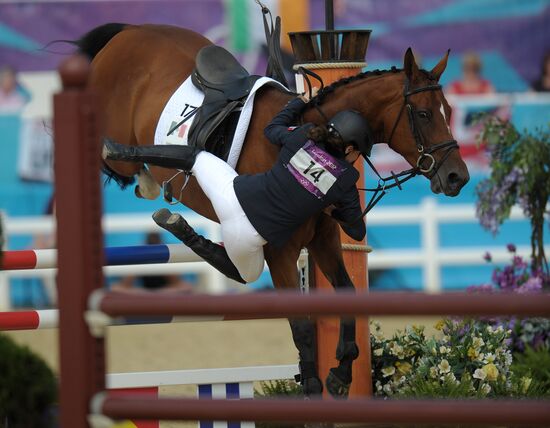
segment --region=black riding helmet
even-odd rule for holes
[[[346,110],[339,112],[329,120],[327,126],[329,133],[335,133],[342,139],[345,144],[350,144],[357,148],[364,156],[370,156],[374,139],[371,129],[366,119],[358,112],[354,110]]]

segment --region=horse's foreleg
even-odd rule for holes
[[[321,380],[319,379],[316,364],[316,328],[315,321],[308,318],[295,318],[289,320],[294,343],[299,352],[300,380],[303,389],[304,395],[308,397],[321,395],[323,389]],[[301,248],[298,242],[286,245],[283,249],[275,249],[269,246],[264,247],[265,258],[268,264],[274,284],[277,289],[292,289],[296,290],[299,286],[299,277],[298,273],[297,262]]]
[[[307,247],[315,262],[333,286],[338,291],[353,291],[355,288],[346,270],[342,255],[339,227],[336,222],[326,215],[322,215],[318,220],[315,237]],[[338,367],[330,369],[326,382],[327,389],[333,397],[347,397],[352,379],[352,369],[353,361],[359,356],[359,351],[355,341],[356,333],[355,318],[341,317],[340,322],[340,331],[338,345],[336,351],[336,357],[339,362]]]

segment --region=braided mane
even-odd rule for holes
[[[320,90],[314,98],[312,98],[308,104],[315,105],[319,105],[323,103],[328,95],[332,93],[338,88],[347,84],[373,76],[378,76],[389,73],[398,73],[403,71],[403,69],[396,68],[394,65],[390,69],[382,70],[377,69],[363,72],[353,76],[345,77],[341,79],[336,81]],[[427,79],[433,80],[433,76],[427,71],[423,69],[419,70],[424,74]]]

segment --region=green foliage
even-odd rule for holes
[[[548,266],[544,251],[543,241],[544,217],[547,212],[546,208],[550,195],[550,134],[548,130],[538,130],[534,133],[519,133],[511,123],[492,116],[482,116],[484,127],[479,137],[480,142],[486,145],[491,171],[490,177],[480,182],[476,190],[478,197],[477,212],[481,225],[496,234],[500,225],[509,218],[512,205],[519,204],[531,223],[532,258],[535,269],[545,268],[548,273]]]
[[[42,359],[27,348],[18,345],[10,338],[4,335],[0,335],[0,423],[7,421],[7,426],[11,428],[47,428],[55,425],[48,413],[51,407],[57,400],[57,382],[53,372]]]
[[[284,397],[292,397],[303,396],[302,387],[295,382],[290,380],[273,380],[275,381],[264,382],[260,382],[261,387],[261,391],[255,390],[255,396],[259,398],[275,396]]]
[[[532,378],[535,382],[534,388],[535,387],[539,388],[542,395],[550,395],[550,349],[547,347],[543,347],[535,350],[535,349],[529,347],[522,353],[514,354],[514,361],[511,369],[519,376]]]
[[[261,382],[261,391],[255,389],[255,398],[303,398],[303,394],[301,386],[290,380],[273,380],[275,381]],[[302,423],[294,423],[296,424],[288,423],[287,424],[280,422],[256,422],[256,428],[278,428],[282,427],[289,428],[303,428],[306,426]]]

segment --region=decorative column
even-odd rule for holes
[[[327,7],[327,30],[289,33],[296,61],[295,70],[301,67],[313,71],[321,77],[326,86],[342,78],[356,75],[366,66],[365,57],[371,30],[333,30],[334,26],[331,7]],[[356,332],[360,354],[353,366],[353,381],[350,391],[350,396],[363,396],[372,394],[369,330],[367,318],[358,318]],[[325,379],[331,367],[336,367],[338,363],[335,356],[339,335],[339,319],[334,317],[317,320],[318,367],[321,379]],[[366,245],[366,240],[358,244],[341,231],[341,238],[344,251],[344,262],[358,293],[368,291],[367,266],[367,252],[360,249]],[[315,266],[313,280],[316,288],[325,291],[334,289],[324,276],[319,268]],[[296,74],[297,92],[304,92],[307,88],[302,75]],[[364,166],[361,158],[354,166],[362,174],[359,183],[364,183]],[[310,77],[311,85],[319,87],[321,83]],[[364,207],[364,195],[361,195],[361,202]]]

